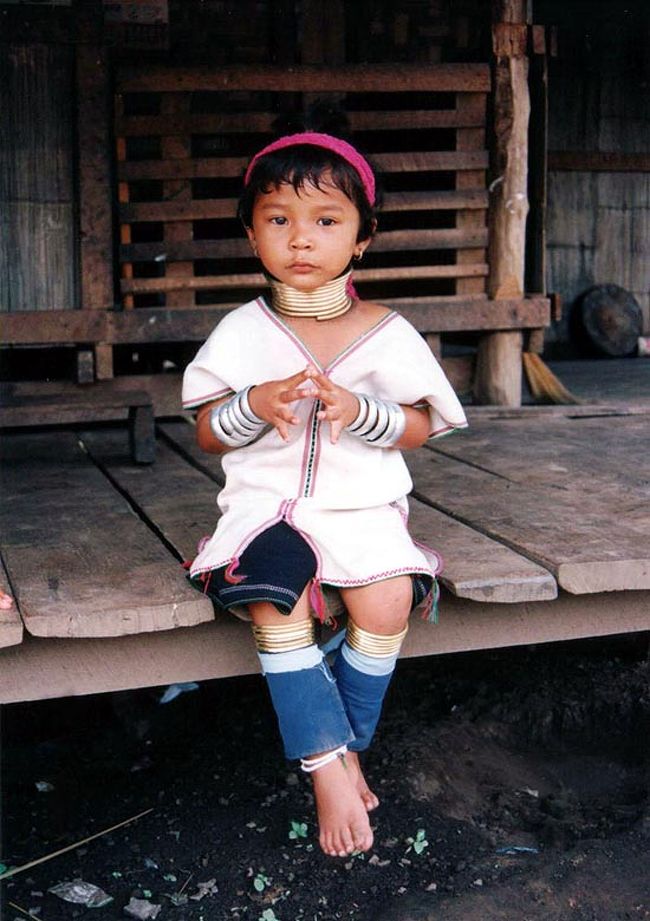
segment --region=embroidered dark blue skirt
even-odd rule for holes
[[[189,579],[198,590],[208,595],[221,609],[228,610],[257,602],[271,602],[281,614],[290,614],[301,595],[316,576],[317,560],[310,546],[298,532],[282,520],[257,536],[241,554],[236,572],[230,574],[227,565]],[[433,580],[429,575],[411,574],[413,596],[412,609],[418,606],[432,590]]]

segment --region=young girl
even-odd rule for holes
[[[184,373],[183,406],[197,409],[197,440],[202,450],[222,454],[226,483],[217,500],[222,513],[216,530],[191,565],[191,578],[226,611],[246,607],[288,758],[301,760],[302,769],[312,775],[323,851],[335,857],[369,849],[374,841],[367,813],[379,804],[361,772],[358,753],[369,747],[406,630],[410,610],[433,591],[440,558],[415,545],[407,532],[407,495],[412,484],[400,450],[418,447],[428,438],[466,425],[464,412],[424,340],[403,317],[376,303],[359,300],[350,283],[351,264],[362,258],[375,230],[375,176],[367,161],[349,143],[326,134],[307,132],[281,138],[257,153],[247,169],[239,210],[253,251],[261,261],[272,291],[224,316]],[[331,670],[314,638],[314,616],[326,617],[321,585],[337,588],[348,615],[346,637]]]

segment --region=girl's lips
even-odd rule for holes
[[[316,268],[313,264],[307,263],[292,263],[289,267],[290,270],[299,271],[307,271],[312,270]]]

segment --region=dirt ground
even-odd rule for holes
[[[368,776],[383,802],[372,818],[377,842],[369,854],[344,860],[325,858],[318,849],[309,781],[283,760],[262,678],[210,682],[161,705],[162,689],[5,707],[2,717],[2,864],[19,867],[149,809],[139,820],[2,881],[1,919],[51,921],[76,918],[125,919],[124,908],[133,896],[161,906],[160,921],[329,921],[334,918],[367,921],[609,921],[650,918],[650,700],[646,636],[399,662],[376,744],[366,761]],[[99,909],[65,902],[47,889],[76,877],[102,888],[113,900]]]

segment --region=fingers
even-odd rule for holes
[[[313,365],[307,365],[304,369],[285,379],[280,382],[288,389],[296,388],[296,386],[309,378],[315,379],[313,378],[320,373],[318,371]]]
[[[322,390],[326,392],[333,391],[337,386],[323,373],[312,367],[312,373],[308,375]]]
[[[332,421],[330,425],[330,440],[331,444],[335,444],[339,441],[340,434],[343,428],[343,421],[339,418]]]
[[[317,398],[319,391],[313,388],[297,388],[295,389],[281,391],[279,397],[282,402],[287,403],[293,402],[305,398]]]

